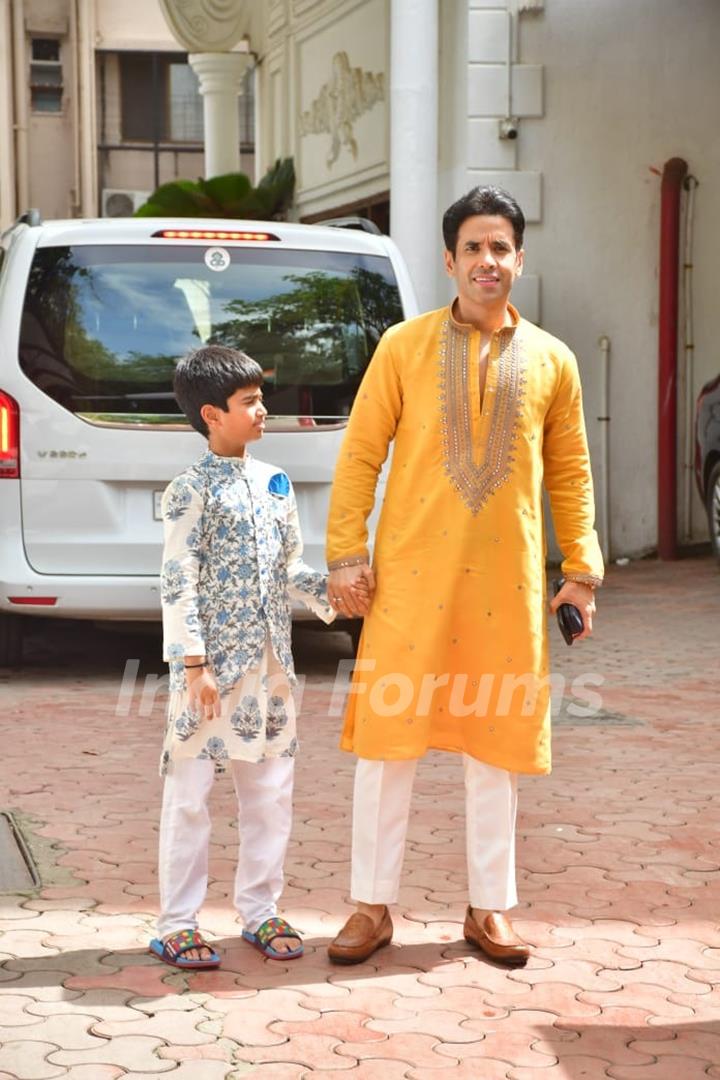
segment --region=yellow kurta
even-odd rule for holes
[[[548,773],[551,759],[542,483],[548,489],[565,578],[600,583],[604,569],[594,527],[594,503],[578,373],[574,356],[563,343],[523,319],[510,307],[513,325],[493,333],[482,404],[479,372],[480,332],[456,322],[448,307],[391,327],[380,342],[357,394],[338,462],[330,506],[327,555],[329,564],[367,553],[367,518],[373,506],[378,475],[394,438],[392,463],[373,550],[377,590],[365,621],[340,746],[367,759],[410,759],[432,748],[465,753],[495,766],[526,773]]]

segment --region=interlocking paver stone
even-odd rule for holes
[[[298,962],[272,963],[243,943],[231,900],[238,835],[230,783],[215,785],[210,887],[201,925],[224,955],[221,971],[191,974],[167,968],[146,952],[157,910],[156,847],[161,784],[152,761],[138,765],[151,727],[161,737],[164,703],[158,694],[151,718],[139,714],[140,689],[117,737],[118,639],[82,629],[41,639],[29,668],[0,679],[0,728],[9,783],[6,804],[26,825],[43,870],[44,885],[36,894],[0,896],[0,1079],[143,1080],[166,1074],[177,1080],[298,1080],[346,1073],[355,1080],[587,1080],[689,1080],[720,1075],[720,798],[710,762],[717,758],[718,572],[710,559],[696,558],[665,565],[645,561],[609,571],[593,639],[572,650],[559,649],[552,627],[553,667],[567,678],[597,672],[605,715],[628,718],[623,725],[598,718],[555,726],[553,774],[543,778],[522,778],[518,824],[519,901],[514,923],[535,948],[527,968],[512,970],[491,963],[461,938],[467,894],[461,761],[431,752],[418,768],[393,945],[355,968],[330,965],[325,946],[351,912],[349,878],[353,760],[336,749],[340,720],[327,715],[336,663],[350,654],[345,634],[298,634],[298,670],[307,675],[296,782],[295,819],[281,910],[306,933],[306,956]],[[127,639],[121,651],[141,655],[146,669],[160,673],[159,638]],[[689,609],[694,618],[678,636],[679,619]],[[73,729],[73,740],[56,739],[64,724]],[[53,742],[52,763],[36,750]]]
[[[22,1077],[22,1080],[49,1080],[54,1077],[64,1076],[66,1070],[57,1065],[52,1065],[48,1059],[48,1055],[57,1049],[54,1045],[38,1041],[22,1041],[7,1041],[0,1046],[0,1069],[11,1070],[10,1075],[13,1079]]]
[[[186,1044],[206,1043],[212,1041],[211,1037],[202,1033],[198,1027],[202,1020],[209,1020],[209,1013],[203,1009],[198,1009],[191,1014],[175,1011],[165,1011],[154,1017],[148,1017],[138,1013],[135,1020],[105,1020],[93,1024],[91,1030],[93,1034],[108,1039],[133,1035],[151,1035],[171,1043]]]
[[[592,1057],[563,1052],[559,1060],[554,1064],[543,1068],[541,1074],[534,1066],[528,1067],[513,1067],[504,1075],[509,1080],[540,1080],[540,1076],[545,1080],[607,1080],[608,1074],[606,1070],[611,1062]]]
[[[233,1067],[227,1062],[205,1060],[203,1061],[193,1061],[189,1063],[182,1063],[169,1074],[173,1080],[227,1080]],[[134,1080],[157,1080],[158,1072],[139,1072],[133,1071],[129,1076]]]
[[[384,1059],[375,1061],[371,1059],[357,1063],[348,1075],[351,1080],[403,1080],[410,1075],[408,1071],[408,1064],[404,1062],[397,1062]],[[303,1073],[303,1080],[314,1080],[318,1077],[337,1078],[337,1070],[314,1070],[310,1073]]]
[[[402,1061],[414,1066],[440,1069],[447,1064],[447,1056],[459,1061],[460,1055],[455,1053],[456,1047],[460,1049],[460,1044],[442,1044],[436,1036],[413,1033],[391,1034],[381,1041],[343,1044],[337,1047],[337,1055],[352,1057],[360,1061],[368,1058],[382,1060]],[[448,1051],[445,1060],[434,1052],[444,1048]]]
[[[48,1062],[57,1065],[71,1066],[78,1065],[117,1065],[129,1072],[138,1072],[159,1073],[173,1069],[173,1063],[158,1057],[157,1050],[163,1045],[161,1040],[145,1036],[127,1036],[110,1040],[97,1040],[102,1044],[91,1050],[54,1050],[48,1056]]]
[[[638,1067],[607,1065],[607,1075],[615,1080],[706,1080],[710,1063],[700,1060],[684,1057],[680,1066],[676,1059],[661,1058],[650,1064]]]
[[[488,1080],[507,1080],[509,1066],[507,1062],[492,1060],[483,1056],[480,1066],[477,1059],[471,1059],[457,1063],[451,1063],[450,1067],[451,1071],[441,1072],[433,1068],[412,1068],[405,1074],[408,1080],[440,1080],[447,1075],[448,1080]]]
[[[287,1040],[280,1045],[269,1047],[238,1047],[235,1059],[253,1064],[284,1062],[302,1065],[313,1068],[351,1069],[358,1060],[356,1056],[339,1056],[335,1051],[340,1049],[342,1044],[337,1038],[323,1035],[297,1035],[291,1040]],[[365,1044],[353,1044],[360,1047]]]
[[[3,993],[0,999],[1,1008],[0,1017],[0,1023],[5,1027],[16,1027],[39,1023],[41,1018],[32,1014],[28,1009],[36,1004],[34,997],[14,995],[10,993]]]
[[[86,1066],[75,1066],[66,1071],[63,1075],[63,1080],[115,1080],[128,1074],[118,1067],[109,1065],[99,1065],[95,1064]]]

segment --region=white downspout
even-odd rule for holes
[[[79,197],[80,213],[85,217],[96,217],[98,212],[97,181],[97,132],[96,127],[94,25],[93,18],[93,0],[77,0],[77,31],[78,39],[77,58],[79,74],[80,166],[80,188]]]
[[[15,152],[13,136],[13,61],[11,9],[9,0],[0,0],[0,231],[10,225],[17,215],[14,186],[15,166]]]
[[[390,205],[391,235],[405,258],[415,287],[420,312],[437,306],[437,270],[440,253],[440,223],[438,219],[438,74],[439,52],[438,0],[392,0],[391,13],[390,108]]]
[[[16,182],[16,202],[17,212],[21,213],[28,209],[30,200],[29,176],[28,129],[29,124],[28,91],[29,78],[24,20],[23,0],[12,0],[13,73],[14,83],[14,115]]]
[[[76,0],[72,0],[70,7],[70,38],[73,69],[72,76],[72,121],[73,143],[73,187],[71,191],[71,216],[76,217],[81,213],[81,142],[82,136],[80,118],[80,67],[81,63],[77,5]]]
[[[610,496],[609,473],[609,429],[610,415],[609,410],[610,388],[610,338],[606,335],[601,335],[598,341],[601,363],[600,402],[600,414],[597,419],[600,424],[600,444],[601,474],[599,496],[600,522],[600,541],[604,562],[608,564],[610,557],[610,543],[609,502]]]
[[[509,120],[513,117],[512,104],[512,85],[513,63],[513,41],[514,23],[512,11],[508,9],[507,14],[508,23],[507,36],[506,88],[506,107],[505,118]]]

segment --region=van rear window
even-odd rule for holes
[[[334,424],[348,415],[360,380],[383,331],[403,318],[399,292],[388,257],[282,249],[221,248],[220,254],[202,246],[90,246],[38,248],[30,274],[21,323],[20,365],[36,386],[63,407],[88,420],[103,423],[179,423],[182,419],[171,389],[174,368],[181,355],[204,344],[222,344],[240,348],[259,362],[265,374],[264,395],[271,417],[312,417],[317,424]]]

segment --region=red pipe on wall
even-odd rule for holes
[[[677,354],[680,267],[679,263],[681,194],[688,167],[683,159],[673,158],[665,163],[662,175],[659,287],[658,423],[658,554],[661,559],[670,560],[677,558]]]

